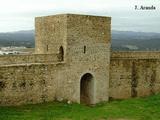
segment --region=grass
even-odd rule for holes
[[[154,95],[149,97],[143,98],[138,98],[126,100],[118,101],[112,101],[108,103],[102,103],[98,104],[94,107],[91,107],[83,105],[78,104],[74,104],[68,105],[70,104],[56,102],[39,104],[33,105],[29,105],[6,107],[0,107],[0,120],[160,120],[160,94],[156,95]]]

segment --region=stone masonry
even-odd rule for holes
[[[88,104],[94,104],[111,99],[124,99],[132,97],[146,96],[160,92],[160,52],[110,52],[111,40],[111,18],[109,17],[82,15],[68,14],[57,15],[41,17],[35,18],[35,37],[36,39],[35,54],[27,55],[14,55],[0,56],[0,105],[10,105],[31,104],[44,102],[57,100],[60,101],[67,100],[74,102]]]

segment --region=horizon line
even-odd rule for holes
[[[131,32],[144,33],[155,33],[160,34],[160,32],[150,32],[140,31],[136,31],[132,30],[134,31],[128,30],[129,31],[125,30],[121,30],[115,29],[111,29],[111,31],[115,31],[124,32]],[[18,30],[12,31],[0,32],[1,33],[13,33],[25,31],[35,31],[35,29],[25,29],[23,30]]]

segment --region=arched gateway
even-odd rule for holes
[[[81,77],[80,86],[80,103],[89,104],[93,104],[93,100],[94,90],[94,77],[91,75],[93,74],[87,73],[85,74]]]

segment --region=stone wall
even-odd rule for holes
[[[69,14],[67,15],[67,46],[66,46],[66,60],[68,65],[69,64],[71,68],[70,73],[75,74],[72,76],[74,79],[72,79],[77,81],[76,84],[78,89],[76,90],[77,91],[77,94],[76,95],[80,102],[80,91],[77,91],[77,90],[80,90],[81,77],[82,77],[88,73],[91,74],[93,78],[92,80],[93,81],[93,84],[92,84],[92,101],[89,103],[94,104],[102,101],[108,101],[108,97],[110,96],[108,94],[109,92],[109,72],[105,72],[105,71],[109,71],[109,63],[110,63],[110,38],[111,38],[111,31],[110,31],[110,28],[111,28],[111,18],[110,17],[102,17],[103,16],[75,15],[75,14]]]
[[[92,79],[85,78],[89,85],[87,87],[91,89],[85,93],[91,93],[86,95],[82,94],[90,99],[90,104],[93,104],[104,101],[108,101],[108,97],[115,99],[124,99],[134,97],[146,96],[160,92],[160,52],[110,52],[111,24],[111,17],[102,17],[82,15],[65,14],[67,15],[61,15],[41,17],[36,18],[36,54],[30,55],[18,55],[0,56],[0,105],[15,105],[33,103],[38,103],[48,101],[52,101],[56,99],[60,101],[65,100],[69,100],[74,102],[81,103],[81,93],[84,91],[81,89],[82,79],[85,75],[90,75]]]
[[[110,97],[116,99],[123,99],[133,97],[138,97],[145,96],[153,94],[160,92],[160,52],[112,52],[111,56],[110,71]]]
[[[106,44],[110,44],[111,36],[111,19],[110,17],[94,16],[86,15],[82,15],[68,14],[67,17],[67,44],[70,46],[82,45],[84,46],[90,44],[96,44],[101,43]]]
[[[160,52],[159,51],[155,52],[157,51],[152,52],[154,51],[134,51],[136,52],[132,51],[129,51],[125,52],[110,52],[112,53],[111,58],[115,58],[119,59],[117,58],[122,59],[120,58],[125,59],[160,59]]]
[[[79,15],[67,14],[65,15],[52,16],[40,17],[36,18],[36,55],[16,56],[2,56],[0,59],[2,62],[0,65],[0,105],[11,105],[33,103],[37,103],[45,101],[62,100],[69,100],[74,102],[81,103],[81,83],[83,75],[89,74],[93,77],[92,81],[90,85],[92,89],[90,88],[91,94],[87,95],[91,98],[90,104],[94,104],[103,101],[108,101],[109,93],[109,76],[110,54],[110,40],[111,36],[110,31],[111,17],[100,17],[84,15]],[[60,61],[59,56],[61,45],[63,48],[63,54],[64,59]],[[51,54],[57,54],[54,56]]]
[[[8,55],[0,56],[0,105],[17,105],[27,103],[37,103],[41,102],[54,100],[56,98],[55,94],[57,85],[56,82],[55,84],[58,72],[61,68],[59,64],[63,64],[64,63],[60,63],[59,56],[58,54],[34,54],[30,55]]]
[[[45,63],[35,64],[37,63],[20,64],[0,65],[0,105],[15,105],[32,103],[36,103],[48,101],[59,100],[69,100],[80,103],[80,81],[82,76],[86,73],[91,73],[93,76],[95,81],[94,82],[95,91],[97,91],[94,97],[95,101],[103,101],[105,91],[108,97],[108,90],[106,90],[106,87],[103,88],[102,84],[108,84],[108,82],[103,80],[104,76],[109,77],[109,96],[114,99],[124,99],[133,97],[137,97],[146,96],[160,92],[160,60],[158,57],[160,54],[159,52],[154,52],[151,55],[150,52],[112,52],[111,57],[111,62],[106,64],[106,68],[107,68],[110,63],[110,75],[108,75],[107,70],[109,69],[101,69],[104,68],[103,60],[110,58],[104,55],[108,52],[97,52],[101,48],[96,47],[96,49],[88,49],[88,51],[85,55],[82,51],[81,57],[76,58],[74,55],[74,61],[72,64],[68,64],[60,62],[49,63]],[[88,59],[92,60],[92,64],[88,64]],[[76,50],[81,50],[76,48],[74,52],[75,55],[78,51]],[[104,47],[103,51],[106,51],[107,47]],[[95,50],[94,54],[90,54]],[[103,57],[99,58],[99,56],[105,56]],[[104,74],[104,70],[106,74],[106,75]]]
[[[67,15],[63,14],[65,15],[61,14],[63,15],[46,16],[42,17],[36,17],[35,20],[35,53],[38,54],[58,54],[59,52],[59,48],[62,46],[66,46],[67,28]]]
[[[48,101],[52,101],[58,98],[57,96],[59,96],[57,90],[58,92],[58,84],[62,82],[59,81],[64,79],[62,75],[64,64],[62,63],[58,63],[56,64],[34,64],[22,65],[2,66],[0,68],[0,105],[15,105],[33,103],[38,103]]]
[[[59,56],[58,54],[32,54],[30,55],[6,55],[0,56],[0,66],[3,65],[9,65],[18,64],[22,64],[37,63],[51,63],[60,61]]]

